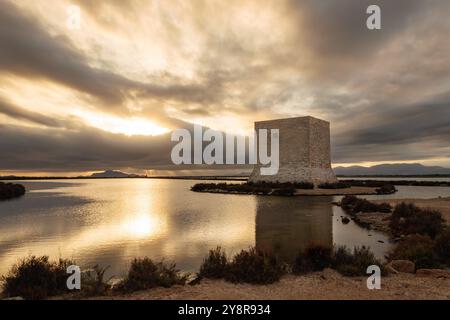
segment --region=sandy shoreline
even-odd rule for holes
[[[260,286],[247,284],[234,284],[220,280],[213,280],[205,279],[198,285],[175,286],[171,288],[159,288],[122,295],[96,297],[90,299],[111,300],[176,300],[180,299],[197,300],[259,300],[330,300],[334,299],[341,300],[378,300],[383,299],[406,300],[420,300],[435,299],[446,300],[450,299],[450,270],[446,277],[424,276],[404,273],[383,277],[380,290],[367,290],[366,277],[344,277],[330,268],[323,271],[301,276],[286,275],[278,282],[273,284]],[[59,299],[66,299],[71,297],[59,297]]]
[[[403,202],[408,203],[412,203],[419,207],[424,209],[426,208],[439,211],[442,213],[442,217],[446,220],[447,225],[450,225],[450,197],[441,198],[425,199],[400,199],[378,200],[372,202],[379,203],[386,202],[394,206],[398,204]]]
[[[447,225],[450,225],[450,197],[445,198],[423,199],[392,199],[372,200],[370,201],[378,204],[385,203],[389,203],[393,207],[403,202],[408,203],[412,203],[419,207],[423,209],[428,208],[426,209],[436,210],[442,213],[442,217]],[[384,233],[390,235],[390,231],[389,224],[391,213],[369,212],[370,213],[361,212],[353,217],[356,223],[360,223],[364,225],[370,225],[370,228]]]
[[[384,202],[389,204],[394,207],[400,203],[404,202],[407,203],[412,203],[419,207],[419,208],[426,209],[436,210],[442,213],[442,217],[447,225],[450,225],[450,198],[436,198],[434,199],[397,199],[377,200],[371,201],[379,204]],[[386,234],[390,234],[389,223],[391,213],[369,212],[359,212],[353,219],[358,223],[368,224],[371,228],[375,230],[380,231]]]

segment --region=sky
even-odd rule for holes
[[[253,128],[254,121],[309,115],[331,121],[332,159],[334,165],[372,164],[388,162],[413,162],[450,167],[450,1],[446,0],[309,0],[255,1],[175,0],[111,0],[107,1],[73,0],[0,0],[0,174],[80,173],[109,169],[125,169],[133,172],[169,168],[171,146],[170,131],[197,123],[218,130],[246,134]],[[372,4],[380,5],[382,30],[368,30],[366,8]],[[68,7],[80,7],[81,17],[79,29],[68,28]]]

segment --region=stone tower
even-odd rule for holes
[[[329,122],[308,116],[292,118],[255,122],[255,130],[264,129],[279,129],[279,170],[277,175],[261,175],[260,170],[261,164],[256,164],[250,177],[248,182],[310,182],[316,185],[326,182],[331,183],[338,181],[331,167],[330,150],[330,126]]]

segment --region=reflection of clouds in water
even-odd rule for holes
[[[54,259],[61,257],[74,258],[81,265],[93,264],[110,265],[109,274],[119,274],[125,270],[133,258],[145,256],[155,259],[163,259],[176,262],[180,269],[195,272],[209,250],[221,245],[230,256],[253,245],[274,250],[287,259],[310,242],[333,243],[362,243],[378,240],[367,237],[367,232],[356,226],[341,226],[341,222],[332,221],[332,197],[265,197],[195,193],[188,190],[194,181],[135,179],[118,180],[88,180],[77,186],[65,187],[57,190],[51,198],[42,193],[31,193],[15,203],[0,203],[0,275],[19,259],[30,254],[47,255]]]
[[[190,192],[190,181],[124,180],[94,180],[75,187],[58,189],[51,199],[42,193],[33,193],[18,206],[13,206],[14,211],[19,211],[21,215],[14,215],[12,220],[5,224],[0,244],[0,274],[20,258],[29,254],[48,255],[53,258],[66,257],[74,258],[81,264],[92,263],[111,264],[111,272],[120,272],[132,258],[140,256],[176,261],[182,269],[196,270],[209,249],[221,244],[232,253],[254,244],[254,202],[252,198],[240,196],[235,202],[226,197],[217,197],[204,201],[208,197]],[[55,207],[54,202],[65,205]],[[95,201],[84,201],[89,198]]]

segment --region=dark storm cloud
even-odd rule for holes
[[[90,128],[82,128],[82,130],[42,129],[0,125],[0,170],[30,170],[28,169],[55,171],[100,170],[107,168],[117,168],[133,166],[135,168],[147,168],[152,165],[165,164],[170,163],[170,136],[166,135],[155,137],[148,137],[140,136],[128,137],[124,135],[108,133],[103,131]]]
[[[439,97],[434,100],[410,105],[378,106],[378,112],[363,116],[372,119],[361,121],[356,114],[353,118],[354,124],[349,126],[334,135],[334,161],[339,162],[352,162],[364,160],[369,161],[398,160],[425,159],[437,157],[450,157],[450,114],[450,93]]]
[[[360,144],[378,144],[383,145],[391,143],[407,143],[424,141],[425,140],[432,141],[436,139],[447,144],[450,139],[450,96],[444,101],[429,102],[424,104],[406,106],[394,106],[389,108],[385,108],[379,112],[376,118],[362,128],[355,128],[349,132],[346,132],[346,139],[349,143]]]
[[[115,108],[117,112],[125,112],[124,101],[136,99],[137,97],[172,100],[177,101],[194,101],[203,102],[210,99],[202,84],[182,84],[178,83],[163,85],[144,83],[128,79],[111,71],[90,67],[90,62],[65,36],[51,36],[37,20],[21,11],[12,4],[6,1],[0,1],[0,67],[2,72],[10,72],[24,77],[45,78],[98,98],[103,102],[99,106],[110,111]]]
[[[167,117],[162,106],[169,104],[182,114],[192,116],[213,116],[225,111],[250,118],[260,112],[267,118],[310,115],[332,121],[333,162],[416,160],[450,156],[450,94],[450,45],[448,40],[450,0],[298,0],[255,2],[263,8],[269,4],[279,15],[279,21],[270,26],[272,32],[281,31],[276,39],[255,24],[241,30],[235,27],[230,13],[240,11],[228,11],[211,1],[193,2],[189,28],[185,28],[186,20],[164,14],[159,15],[168,47],[186,57],[192,53],[183,46],[186,29],[202,39],[193,59],[193,79],[186,80],[164,72],[148,76],[148,83],[128,79],[115,72],[92,67],[89,59],[64,37],[51,36],[33,16],[27,16],[8,2],[0,0],[0,72],[48,79],[100,99],[92,107],[118,114],[126,112],[125,102],[143,99],[143,110],[134,114],[157,118],[159,122],[174,127],[186,127],[185,121]],[[80,169],[93,170],[108,167],[147,167],[170,163],[170,137],[125,137],[52,119],[0,101],[0,112],[10,117],[47,126],[55,129],[35,129],[0,126],[0,169],[71,170]],[[88,14],[103,26],[120,29],[122,19],[107,20],[101,13],[103,9],[113,10],[126,21],[138,21],[141,1],[97,1],[77,0]],[[366,7],[371,4],[379,4],[382,10],[382,30],[372,32],[366,28]],[[168,11],[180,3],[172,2],[166,5]],[[229,6],[243,4],[229,1]]]
[[[300,34],[309,45],[305,48],[311,50],[319,60],[331,59],[335,63],[337,58],[347,60],[359,58],[363,55],[370,55],[384,43],[393,37],[415,19],[415,16],[420,15],[422,9],[426,8],[426,1],[416,0],[398,0],[394,1],[388,0],[324,0],[320,1],[310,0],[292,0],[290,3],[293,15],[297,15],[297,21]],[[366,24],[367,15],[365,10],[371,5],[379,5],[382,11],[382,32],[374,32],[367,29]]]
[[[98,97],[109,103],[116,104],[122,101],[127,93],[123,89],[133,85],[132,81],[109,72],[90,67],[86,58],[73,47],[67,38],[61,37],[52,37],[39,22],[26,15],[13,5],[5,1],[0,1],[0,66],[3,72],[9,72],[28,77],[46,78],[88,94]]]
[[[1,99],[0,96],[0,113],[12,118],[20,120],[24,120],[32,123],[41,125],[49,127],[63,127],[64,124],[57,120],[46,116],[39,113],[30,111],[13,105]]]

